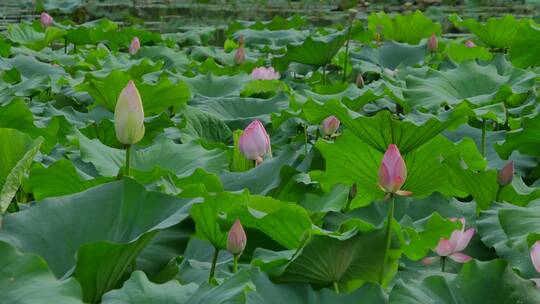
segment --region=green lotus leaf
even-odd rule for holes
[[[435,298],[438,303],[487,303],[491,302],[504,303],[534,303],[540,300],[540,295],[532,282],[528,282],[517,275],[504,260],[494,260],[486,262],[475,261],[466,263],[457,275],[442,275],[430,276],[419,282],[415,281],[407,282],[399,281],[390,294],[389,303],[403,304],[432,302]]]
[[[397,14],[393,18],[382,12],[370,14],[368,18],[368,28],[373,32],[381,32],[385,39],[390,40],[394,40],[400,42],[405,42],[411,44],[418,44],[421,39],[430,37],[433,33],[438,34],[441,30],[440,24],[432,22],[429,18],[425,17],[423,13],[419,11],[414,11],[416,12],[405,15]]]
[[[492,59],[493,55],[484,47],[478,46],[471,48],[467,47],[464,43],[449,43],[446,48],[445,51],[448,55],[451,60],[457,63],[461,63],[465,61],[479,59],[484,61],[488,61]]]
[[[536,55],[540,49],[540,26],[537,24],[530,23],[520,27],[512,45],[510,46],[509,53],[509,57],[512,63],[517,66],[522,68],[540,66],[540,60]]]
[[[57,280],[47,267],[47,263],[40,257],[34,254],[21,253],[7,243],[0,241],[0,251],[3,257],[1,264],[0,279],[0,290],[2,290],[2,301],[11,302],[44,304],[53,302],[60,304],[66,304],[83,303],[81,299],[82,296],[79,284],[72,278],[61,281]]]

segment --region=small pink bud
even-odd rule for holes
[[[448,257],[456,262],[460,263],[464,263],[472,259],[470,256],[466,255],[461,252],[466,248],[475,232],[474,228],[465,229],[466,222],[464,218],[456,219],[455,218],[451,221],[460,221],[462,225],[461,229],[453,231],[449,239],[445,239],[441,238],[437,246],[432,250],[440,256],[444,257]]]
[[[53,19],[48,13],[44,12],[42,12],[40,16],[40,21],[43,27],[46,28],[52,25],[54,20]]]
[[[427,44],[428,50],[432,53],[433,53],[437,52],[438,48],[438,41],[436,35],[433,33],[429,39]]]
[[[332,115],[323,120],[322,125],[322,129],[325,136],[330,136],[334,134],[336,132],[340,125],[340,121],[336,117]]]
[[[396,145],[391,143],[388,148],[383,157],[379,172],[379,184],[382,189],[387,193],[398,194],[402,186],[405,182],[407,177],[407,171],[405,163]]]
[[[235,63],[239,65],[243,63],[245,60],[245,50],[242,44],[236,51],[234,58]]]
[[[260,67],[256,68],[252,71],[251,76],[253,80],[271,80],[278,79],[281,77],[280,76],[279,72],[276,72],[273,67],[266,68],[264,67]]]
[[[540,240],[539,240],[535,242],[531,248],[530,255],[532,263],[535,269],[539,274],[540,272]]]
[[[246,159],[255,160],[257,165],[263,161],[263,157],[270,151],[270,139],[263,125],[259,120],[255,120],[248,125],[240,137],[238,143],[239,149]]]
[[[514,166],[513,161],[509,161],[499,172],[498,177],[498,181],[501,186],[505,186],[511,183],[513,179],[514,173]]]
[[[467,40],[465,43],[466,47],[471,48],[477,47],[476,46],[476,44],[471,40]]]
[[[244,250],[246,246],[247,242],[247,238],[244,230],[242,226],[240,221],[237,219],[232,226],[229,232],[227,242],[227,249],[232,255],[236,256],[241,254]]]
[[[361,73],[360,72],[357,76],[356,80],[356,84],[358,88],[362,88],[364,85],[365,84],[364,81],[363,77]]]
[[[132,40],[129,47],[129,53],[132,55],[136,54],[138,50],[139,50],[141,46],[139,38],[135,36]]]
[[[351,200],[355,198],[357,194],[357,184],[355,183],[353,183],[350,189],[349,194],[349,199]]]
[[[114,118],[114,122],[117,139],[118,139],[120,143],[127,145],[135,144],[143,138],[145,132],[144,121],[144,112],[141,97],[133,81],[130,80],[125,88],[121,91],[115,109]]]

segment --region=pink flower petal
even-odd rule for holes
[[[449,258],[458,263],[465,263],[471,260],[472,258],[469,256],[465,254],[458,252],[457,252],[450,255]]]
[[[436,248],[433,250],[440,256],[446,256],[450,255],[453,251],[454,248],[453,247],[449,240],[443,239],[441,239],[438,244]]]
[[[473,228],[469,228],[464,232],[460,232],[460,235],[458,240],[455,246],[455,249],[453,249],[457,252],[464,250],[468,245],[471,239],[475,232],[475,229]]]
[[[426,265],[430,265],[432,264],[440,258],[438,257],[425,257],[425,258],[421,260],[421,262],[422,264],[428,266]]]
[[[531,260],[536,271],[540,273],[540,240],[534,243],[531,249],[530,254]]]

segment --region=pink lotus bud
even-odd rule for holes
[[[235,63],[239,65],[243,63],[245,60],[245,50],[242,44],[236,51],[234,58]]]
[[[466,222],[464,218],[450,220],[454,221],[458,221],[459,220],[462,224],[462,228],[458,230],[453,231],[449,239],[443,239],[441,238],[436,248],[432,250],[440,256],[449,257],[453,260],[459,263],[464,263],[472,259],[471,257],[460,252],[466,248],[475,232],[475,228],[470,228],[465,231],[465,226]]]
[[[252,71],[251,76],[253,80],[271,80],[278,79],[280,78],[280,74],[273,69],[273,67],[266,68],[264,67],[259,67],[257,68],[256,68]]]
[[[466,47],[471,48],[477,47],[476,46],[476,44],[471,40],[467,40],[465,43]]]
[[[539,240],[535,242],[531,248],[530,255],[532,263],[535,269],[539,274],[540,272],[540,240]]]
[[[129,81],[126,87],[121,92],[115,108],[114,121],[117,139],[123,144],[128,145],[135,144],[143,138],[145,132],[144,121],[144,113],[142,101],[139,93],[133,81]]]
[[[46,28],[52,25],[54,20],[53,19],[48,13],[44,12],[42,12],[40,16],[40,21],[43,27]]]
[[[232,226],[229,232],[227,242],[227,249],[232,255],[236,256],[241,254],[245,248],[247,243],[247,238],[244,230],[242,226],[240,221],[237,219]]]
[[[509,184],[512,182],[514,174],[514,166],[513,161],[509,161],[499,172],[498,177],[498,181],[501,186],[504,186]]]
[[[255,160],[257,165],[263,161],[263,157],[270,151],[270,139],[263,125],[259,120],[255,120],[248,125],[240,137],[238,143],[240,152],[244,155],[244,157],[251,160]]]
[[[138,50],[139,50],[141,46],[139,38],[135,36],[132,40],[129,47],[129,53],[132,55],[136,54]]]
[[[323,120],[322,125],[322,129],[325,136],[330,136],[334,134],[336,132],[340,125],[340,121],[336,117],[332,115]]]
[[[358,88],[362,88],[364,85],[365,84],[364,81],[363,77],[361,73],[360,72],[357,76],[356,80],[356,84]]]
[[[393,194],[404,195],[410,195],[410,192],[404,191],[400,191],[401,187],[405,183],[407,176],[407,171],[405,163],[396,145],[391,143],[388,148],[383,157],[379,172],[379,185],[384,192]]]
[[[350,200],[354,199],[356,197],[357,193],[357,184],[355,183],[353,183],[351,187],[349,192],[349,196],[348,196]]]
[[[438,48],[438,42],[437,38],[435,34],[432,34],[428,41],[427,45],[428,49],[431,53],[433,53],[437,52]]]

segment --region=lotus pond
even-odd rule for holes
[[[233,21],[222,32],[194,29],[165,35],[103,19],[80,24],[43,14],[34,21],[10,24],[0,35],[0,205],[0,303],[247,303],[251,304],[354,303],[540,303],[540,132],[540,25],[531,20],[508,15],[481,21],[450,14],[451,29],[446,30],[419,11],[402,14],[373,13],[361,21],[352,13],[334,25],[316,28],[299,16],[256,22]]]

